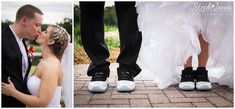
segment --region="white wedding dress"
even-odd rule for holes
[[[40,78],[36,77],[38,76],[33,75],[29,77],[27,82],[27,86],[31,95],[36,96],[37,96],[39,92],[40,82],[41,82]],[[62,88],[61,86],[57,86],[56,90],[52,99],[48,105],[47,107],[61,107],[60,103],[61,95]]]
[[[162,89],[166,88],[170,85],[179,83],[180,79],[181,72],[186,61],[190,56],[193,56],[193,62],[194,68],[197,67],[197,58],[195,58],[201,51],[198,35],[200,33],[202,34],[204,39],[209,43],[209,58],[207,66],[209,78],[211,82],[217,82],[222,85],[228,85],[233,88],[233,2],[137,2],[136,5],[138,16],[138,24],[139,28],[142,33],[142,44],[137,62],[143,70],[145,74],[152,78],[159,88]],[[219,8],[224,7],[226,8]]]

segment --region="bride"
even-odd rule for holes
[[[61,64],[62,57],[65,50],[69,42],[70,38],[69,34],[67,33],[65,29],[56,25],[49,25],[47,29],[39,35],[36,41],[40,46],[42,50],[42,58],[33,74],[29,77],[27,82],[27,86],[31,95],[24,94],[19,91],[15,89],[14,85],[12,82],[10,76],[8,79],[9,84],[5,83],[2,83],[2,92],[4,95],[11,96],[15,98],[20,101],[26,105],[30,107],[61,107],[60,103],[62,87],[63,77],[63,70],[60,64]]]
[[[194,90],[195,88],[198,90],[209,90],[213,87],[210,82],[217,82],[222,85],[228,85],[233,88],[233,2],[137,2],[136,6],[138,15],[138,24],[139,28],[142,33],[142,43],[138,59],[138,63],[143,70],[149,74],[152,74],[154,81],[161,90],[173,84],[179,84],[179,88],[183,90]]]

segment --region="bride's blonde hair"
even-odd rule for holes
[[[68,44],[70,40],[70,36],[64,28],[57,25],[50,25],[47,27],[52,27],[51,34],[50,33],[49,39],[53,39],[55,42],[54,44],[50,45],[49,46],[49,47],[52,51],[55,56],[60,60],[61,60],[63,53]]]

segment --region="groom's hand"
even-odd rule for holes
[[[16,90],[14,86],[14,85],[10,79],[10,77],[8,77],[8,83],[10,84],[4,83],[2,82],[1,86],[2,90],[2,93],[7,96],[12,96],[13,92]]]

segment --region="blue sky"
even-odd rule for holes
[[[56,2],[44,2],[46,1],[41,2],[37,1],[38,2],[29,2],[23,1],[25,2],[17,1],[18,2],[10,1],[4,1],[6,2],[2,2],[2,7],[1,11],[2,13],[1,17],[3,21],[7,19],[11,21],[13,21],[15,20],[15,16],[18,9],[22,6],[26,4],[30,4],[35,6],[41,9],[43,12],[44,13],[43,18],[44,18],[43,23],[52,24],[54,24],[58,22],[62,22],[65,17],[73,19],[71,18],[73,17],[72,10],[72,1],[67,1],[69,2],[64,1]]]

